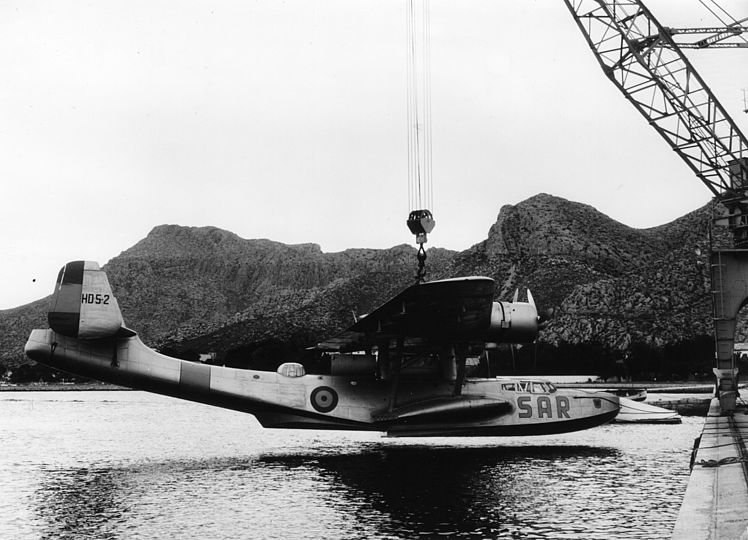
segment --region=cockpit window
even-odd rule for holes
[[[502,383],[501,388],[507,391],[529,392],[534,393],[553,393],[557,391],[556,387],[552,384],[548,382],[522,381],[518,381],[514,382]]]

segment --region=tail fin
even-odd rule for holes
[[[66,264],[59,272],[48,320],[50,326],[54,331],[69,337],[84,339],[98,339],[122,335],[133,335],[133,332],[124,328],[122,316],[116,299],[112,293],[107,277],[96,262],[86,261],[74,261]]]

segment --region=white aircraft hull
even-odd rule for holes
[[[395,407],[389,407],[391,384],[373,376],[340,376],[307,374],[300,376],[287,376],[274,372],[237,369],[185,361],[163,355],[145,346],[137,336],[97,340],[83,340],[64,336],[52,330],[33,330],[24,350],[29,358],[60,370],[124,386],[250,413],[265,427],[385,431],[394,436],[454,436],[537,435],[573,431],[592,427],[611,421],[619,412],[619,402],[616,396],[575,390],[556,390],[530,393],[502,389],[507,380],[495,379],[466,379],[460,396],[454,396],[454,381],[401,380]]]

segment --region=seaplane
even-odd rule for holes
[[[476,352],[499,343],[530,343],[536,339],[540,320],[530,291],[526,302],[493,301],[495,282],[488,277],[467,277],[415,283],[367,315],[358,317],[348,329],[309,348],[316,361],[308,365],[285,361],[274,371],[232,368],[169,357],[146,346],[134,331],[126,326],[105,272],[93,261],[73,261],[60,270],[48,314],[49,329],[33,329],[24,349],[30,359],[66,372],[122,386],[250,413],[266,428],[379,431],[394,437],[433,436],[505,436],[553,434],[590,428],[610,421],[619,413],[619,398],[609,394],[559,389],[547,381],[528,378],[475,378],[467,375],[467,361]]]

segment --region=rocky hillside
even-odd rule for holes
[[[349,325],[354,313],[365,313],[412,282],[415,271],[415,248],[403,244],[386,250],[352,249],[337,253],[323,253],[317,244],[287,245],[267,240],[248,240],[214,227],[193,228],[168,225],[156,227],[146,238],[108,262],[105,268],[128,325],[139,332],[146,343],[181,356],[210,351],[217,352],[221,361],[240,364],[250,357],[293,356],[305,347]],[[497,280],[496,298],[509,300],[516,288],[531,288],[541,310],[552,316],[542,332],[541,342],[552,347],[593,342],[610,351],[626,352],[639,345],[659,348],[710,334],[707,249],[710,208],[704,207],[668,224],[645,230],[631,229],[588,206],[542,193],[514,206],[503,206],[486,239],[461,253],[440,249],[429,249],[429,279],[467,275],[486,275]],[[22,347],[30,328],[45,326],[46,301],[0,312],[0,360],[8,366],[23,360]]]
[[[711,211],[709,207],[702,208],[668,224],[650,229],[637,230],[616,222],[589,206],[542,194],[514,206],[503,207],[486,240],[456,256],[451,270],[457,274],[471,271],[494,277],[500,285],[498,295],[506,298],[518,285],[531,288],[541,307],[552,311],[553,315],[542,336],[543,342],[555,344],[598,341],[613,349],[627,350],[634,341],[659,346],[688,339],[695,334],[711,334],[708,264],[708,230]]]
[[[188,228],[169,225],[157,227],[142,241],[109,262],[106,269],[116,295],[120,298],[125,320],[149,342],[158,344],[203,335],[246,318],[291,316],[304,305],[319,298],[321,292],[332,294],[354,280],[362,281],[360,297],[350,298],[347,303],[335,308],[347,310],[347,321],[352,317],[350,310],[369,310],[371,301],[365,293],[370,288],[397,291],[412,281],[415,271],[415,249],[406,245],[397,246],[386,250],[352,249],[337,253],[323,253],[317,244],[287,245],[267,240],[244,240],[232,233],[214,228]],[[444,269],[453,256],[453,252],[437,249],[430,253],[429,263],[435,272]]]
[[[384,250],[352,249],[337,253],[323,253],[317,244],[287,245],[267,240],[247,240],[227,231],[211,227],[195,228],[166,225],[154,228],[146,238],[110,261],[104,266],[128,326],[136,330],[150,346],[178,345],[184,341],[212,335],[219,331],[237,341],[217,344],[219,352],[244,345],[246,341],[293,338],[294,343],[315,341],[321,332],[330,332],[350,323],[354,313],[366,312],[413,281],[416,268],[415,247],[403,245]],[[31,328],[45,327],[49,297],[28,305],[0,312],[0,361],[9,366],[24,360],[22,349]],[[436,275],[444,275],[455,253],[442,249],[431,249],[427,268]],[[312,317],[308,311],[310,305],[325,311]],[[264,327],[265,321],[271,321],[269,330]]]

